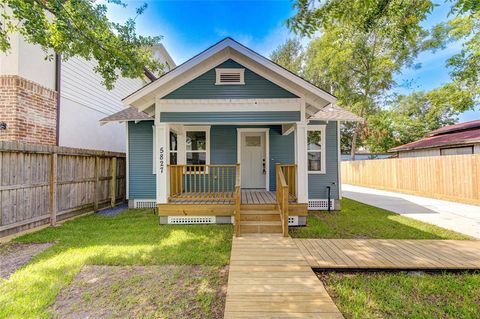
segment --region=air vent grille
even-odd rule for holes
[[[240,73],[236,72],[238,73],[224,73],[220,74],[220,82],[223,83],[240,83]]]
[[[245,84],[244,79],[244,69],[216,69],[216,85],[238,85]]]
[[[313,199],[308,201],[308,210],[328,210],[328,200],[326,199]],[[334,208],[334,199],[330,200],[330,209],[333,210]]]
[[[133,201],[134,203],[134,208],[156,208],[156,200],[141,199],[137,199]]]
[[[215,223],[215,217],[213,216],[169,216],[168,219],[168,224],[210,224]]]

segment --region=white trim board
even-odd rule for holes
[[[301,106],[300,99],[294,98],[283,99],[279,98],[273,98],[271,99],[158,99],[156,105],[160,108],[160,112],[234,112],[239,111],[244,112],[259,111],[301,111]]]
[[[269,144],[269,134],[270,128],[237,128],[237,161],[240,165],[240,175],[242,167],[241,162],[241,134],[247,132],[256,133],[265,133],[265,156],[266,184],[265,188],[268,192],[270,188],[269,182],[270,174],[270,167]]]
[[[165,123],[171,125],[184,125],[185,127],[189,126],[216,125],[249,125],[253,126],[272,125],[293,124],[297,123],[296,121],[292,121],[272,122],[251,122],[253,121],[245,122],[213,122],[203,121],[201,122],[158,122],[161,123]]]

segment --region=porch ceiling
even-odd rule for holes
[[[307,105],[307,114],[310,115],[309,120],[337,121],[344,121],[363,122],[364,119],[334,104],[331,104],[327,106],[320,109],[310,105]]]

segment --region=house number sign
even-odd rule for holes
[[[159,168],[161,174],[165,173],[164,172],[164,165],[165,163],[164,158],[165,156],[164,151],[164,147],[160,147],[159,152],[159,163],[160,167]]]

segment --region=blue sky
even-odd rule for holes
[[[293,36],[285,25],[285,21],[295,13],[292,7],[293,2],[288,0],[255,1],[251,0],[235,1],[214,0],[208,1],[127,1],[128,7],[109,6],[109,18],[120,22],[135,15],[135,8],[147,2],[148,7],[144,14],[137,18],[137,28],[139,34],[163,36],[163,43],[177,64],[181,63],[218,41],[228,36],[233,38],[263,55],[268,57],[270,53],[287,39]],[[401,93],[408,93],[414,90],[429,90],[449,81],[448,71],[445,66],[445,60],[453,54],[460,50],[461,44],[453,43],[448,48],[434,52],[424,52],[418,58],[418,62],[422,64],[420,69],[406,69],[395,78],[399,84],[395,91]],[[445,19],[450,9],[442,0],[424,25],[431,26]],[[460,121],[466,121],[480,118],[479,110],[464,113],[459,117]],[[305,44],[309,40],[304,38]]]

